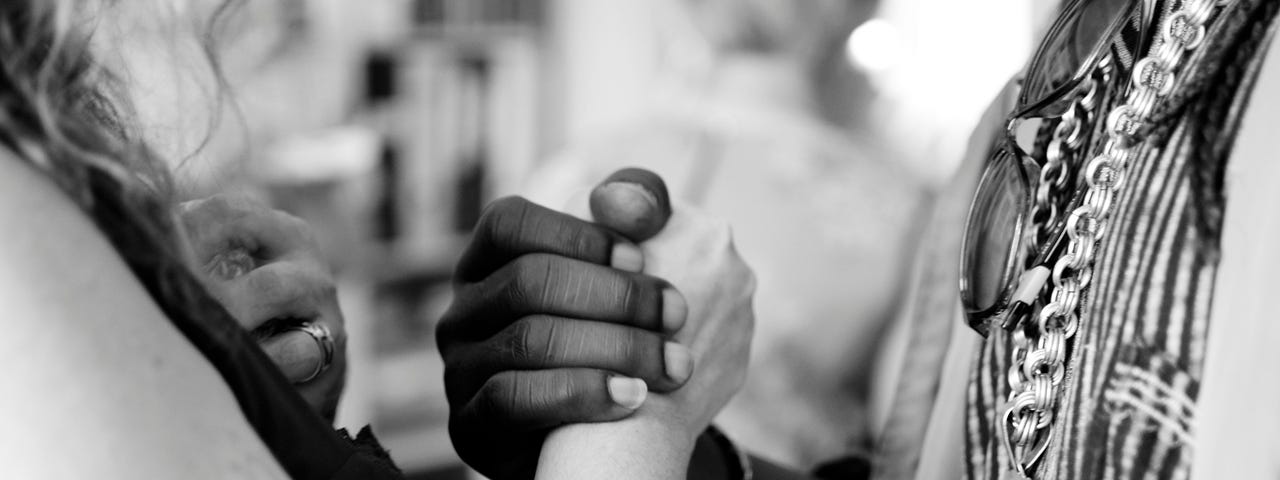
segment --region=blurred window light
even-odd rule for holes
[[[1028,58],[1038,18],[1036,7],[1057,2],[1052,0],[882,0],[874,17],[851,34],[846,46],[850,62],[867,75],[879,95],[869,107],[874,115],[876,135],[895,147],[916,171],[936,182],[945,181],[962,156],[973,126],[995,94]],[[890,67],[876,72],[861,62],[864,43],[875,50],[893,48]]]
[[[893,68],[903,56],[902,38],[897,28],[887,20],[880,18],[873,18],[860,25],[852,31],[846,42],[846,57],[854,66],[871,73],[885,72]]]

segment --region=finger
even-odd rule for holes
[[[458,286],[452,307],[441,321],[442,337],[465,331],[465,338],[475,340],[487,337],[506,327],[514,319],[540,314],[586,319],[638,327],[652,331],[676,332],[684,323],[688,312],[684,297],[666,282],[651,276],[623,271],[572,259],[545,254],[531,254],[520,257],[495,272],[482,282]]]
[[[323,352],[313,337],[307,333],[296,331],[288,331],[263,340],[259,343],[263,350],[291,382],[298,383],[311,378],[316,371],[321,367],[324,360]]]
[[[472,241],[462,256],[454,276],[461,281],[478,281],[515,258],[532,253],[549,253],[601,265],[616,265],[620,268],[637,263],[642,257],[639,248],[600,226],[538,205],[518,197],[508,197],[494,202],[487,207],[474,232]]]
[[[543,429],[570,423],[612,421],[626,417],[642,405],[647,395],[647,386],[641,380],[620,376],[606,371],[589,369],[558,369],[527,371],[503,371],[489,378],[460,412],[461,417],[488,424],[504,425],[508,429],[525,430]]]
[[[605,370],[645,381],[652,391],[665,392],[675,390],[687,381],[693,370],[693,358],[685,346],[669,341],[661,335],[640,329],[605,323],[542,315],[536,315],[521,319],[488,339],[469,345],[450,356],[448,364],[462,366],[448,371],[446,382],[460,386],[460,393],[468,396],[493,374],[506,370],[538,370],[568,368],[587,368]]]
[[[617,269],[633,272],[642,272],[645,266],[642,248],[631,243],[624,237],[614,245],[614,251],[610,266]],[[590,205],[590,197],[593,190],[584,188],[572,195],[569,201],[561,210],[565,213],[581,220],[594,223]]]
[[[308,320],[317,318],[335,296],[333,291],[335,287],[327,271],[313,262],[275,262],[259,268],[225,283],[226,296],[238,300],[233,302],[223,302],[247,330],[254,330],[270,319],[289,318]]]
[[[590,198],[590,208],[594,219],[597,223],[606,226],[636,242],[642,242],[652,237],[662,230],[672,213],[670,198],[664,182],[659,176],[647,170],[635,168],[628,168],[617,171],[592,190]]]
[[[346,336],[341,315],[335,311],[327,311],[314,322],[321,323],[329,330],[333,344],[333,353],[329,364],[319,375],[302,383],[298,382],[315,372],[315,368],[323,361],[323,352],[303,369],[302,361],[297,362],[296,371],[304,373],[301,379],[295,376],[287,377],[297,385],[298,392],[318,411],[329,421],[333,419],[345,385],[346,361]],[[308,338],[311,342],[311,352],[321,352],[321,345],[313,338]],[[305,353],[301,340],[298,340],[299,353]]]
[[[499,467],[485,473],[499,478],[518,478],[514,472],[532,472],[531,466],[536,462],[538,446],[551,428],[569,423],[614,421],[630,416],[644,401],[648,391],[642,381],[618,376],[598,370],[580,369],[506,371],[491,377],[470,401],[461,404],[453,403],[448,430],[459,455],[469,462],[480,461],[480,465],[490,465],[484,460],[492,457],[495,448],[505,453]]]
[[[281,257],[292,252],[314,250],[316,239],[305,222],[298,218],[281,211],[272,209],[247,197],[220,195],[204,199],[187,202],[182,205],[181,216],[195,255],[203,262],[220,253],[235,249],[245,249],[257,258],[269,260]]]

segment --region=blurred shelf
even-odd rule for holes
[[[437,352],[431,347],[389,355],[379,355],[372,369],[373,381],[377,392],[372,400],[376,412],[373,422],[380,439],[401,468],[407,471],[435,469],[461,464],[448,437],[448,407],[443,386],[443,364]]]
[[[441,358],[433,347],[378,356],[373,375],[379,388],[374,404],[378,412],[375,419],[386,431],[423,425],[435,426],[447,423],[448,410],[443,383],[444,368]]]
[[[414,471],[449,469],[464,464],[454,451],[446,428],[429,430],[415,430],[399,432],[388,432],[379,434],[379,439],[383,446],[390,451],[392,458],[401,469],[407,472]]]
[[[376,287],[390,289],[414,288],[434,284],[449,282],[456,263],[469,239],[469,234],[438,235],[430,239],[413,242],[400,242],[396,244],[380,244],[370,246],[364,267],[361,274]]]

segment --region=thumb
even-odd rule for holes
[[[595,222],[609,228],[638,243],[649,239],[661,231],[672,214],[671,202],[664,181],[656,174],[647,170],[636,168],[626,168],[618,171],[608,177],[591,191],[589,201],[591,213]]]

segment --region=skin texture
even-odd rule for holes
[[[489,478],[529,478],[539,466],[537,458],[548,432],[563,424],[615,421],[642,411],[639,421],[619,424],[645,433],[609,432],[607,440],[623,437],[664,445],[666,460],[651,465],[683,470],[695,437],[742,382],[753,318],[749,307],[755,279],[734,252],[727,227],[689,212],[671,217],[680,226],[674,229],[667,219],[613,219],[621,232],[587,221],[589,208],[584,196],[575,216],[546,209],[519,198],[500,199],[489,207],[455,273],[455,300],[436,333],[446,366],[445,380],[451,407],[450,433],[460,457]],[[632,173],[622,189],[607,182],[591,196],[596,211],[667,217],[669,208],[633,208],[637,184],[654,198],[665,189],[657,175]],[[651,392],[643,398],[620,398],[610,388],[618,379],[642,379]],[[582,476],[595,471],[581,458],[559,457]],[[640,272],[670,271],[680,283],[675,289],[666,280]],[[655,221],[665,227],[654,239],[645,238]],[[604,458],[627,459],[613,450],[595,450]],[[699,387],[666,396],[689,380]],[[607,441],[596,447],[618,445]]]
[[[317,243],[310,229],[302,220],[244,197],[221,195],[182,204],[178,210],[196,265],[207,288],[246,329],[258,334],[264,351],[296,386],[308,403],[332,422],[344,386],[346,334],[336,295],[334,279],[322,259]],[[335,346],[332,364],[316,378],[306,380],[322,361],[322,353],[317,343],[309,334],[281,328],[295,322],[312,322],[326,325],[334,340]]]
[[[670,280],[684,294],[689,306],[689,319],[674,338],[689,347],[697,368],[687,384],[675,392],[651,395],[636,414],[618,422],[568,425],[550,434],[543,448],[536,478],[557,479],[656,479],[683,478],[688,471],[696,440],[742,384],[745,376],[754,321],[752,302],[756,278],[736,252],[728,225],[687,206],[678,205],[660,233],[640,245],[645,255],[644,272]],[[599,186],[591,197],[593,211],[602,211],[595,203],[602,200]],[[651,174],[649,181],[661,186],[661,179]]]
[[[10,425],[23,432],[0,439],[5,455],[0,478],[286,478],[255,432],[245,422],[236,401],[217,372],[168,321],[92,222],[47,179],[8,155],[9,141],[0,158],[0,219],[15,230],[0,238],[0,299],[6,310],[6,333],[0,343],[6,389],[0,407],[15,414]],[[52,42],[39,41],[38,58],[67,44],[76,57],[82,36],[90,42],[88,56],[106,72],[63,65],[57,57],[8,72],[12,76],[58,77],[65,74],[110,83],[107,110],[121,114],[122,140],[147,139],[153,152],[177,165],[198,152],[216,116],[216,97],[223,92],[207,59],[205,31],[200,27],[224,1],[141,0],[136,2],[43,0],[28,2],[43,8],[23,8],[21,0],[6,7],[7,24],[26,21],[22,12],[56,8]],[[16,140],[36,142],[36,153],[86,132],[49,129],[69,116],[59,101],[83,102],[77,92],[60,99],[57,82],[37,88],[6,86],[42,105],[41,118],[22,118],[5,126],[40,124],[49,136]],[[274,303],[296,295],[267,291],[222,296],[229,310]],[[335,368],[336,388],[317,385],[312,404],[331,412],[341,388],[341,367]],[[285,355],[272,354],[294,366],[308,356],[295,341],[278,346]],[[312,284],[316,274],[282,275],[280,284]],[[265,263],[308,264],[307,260],[269,260]],[[306,295],[322,305],[332,294]],[[113,172],[133,183],[136,171]],[[40,156],[23,150],[25,158],[38,165]],[[115,125],[102,125],[114,140]],[[119,165],[129,170],[136,164],[122,160]],[[17,50],[14,42],[6,42],[5,50]],[[319,310],[337,310],[335,302]],[[33,31],[22,36],[44,39]]]
[[[0,374],[5,380],[4,395],[0,395],[0,411],[12,413],[6,424],[18,434],[0,435],[1,478],[287,478],[243,417],[233,395],[215,370],[166,318],[96,227],[51,183],[7,154],[0,151],[0,220],[12,227],[0,242],[0,302],[5,308],[5,332],[0,337]]]
[[[638,248],[619,233],[512,196],[495,202],[487,208],[455,273],[455,298],[436,331],[445,367],[445,383],[450,405],[450,433],[460,457],[490,478],[527,478],[533,471],[541,443],[549,430],[564,423],[617,420],[633,413],[638,400],[635,395],[614,399],[609,386],[641,379],[651,391],[671,391],[684,383],[691,368],[686,348],[666,341],[685,321],[686,309],[683,297],[664,280],[635,272],[643,264]],[[675,352],[673,365],[668,365],[667,352]]]
[[[220,58],[244,33],[238,26],[250,25],[254,20],[246,15],[276,8],[264,2],[141,0],[126,2],[87,0],[74,11],[87,17],[75,21],[93,26],[91,49],[96,61],[125,80],[120,99],[128,108],[127,125],[166,163],[184,199],[213,189],[239,165],[229,164],[225,159],[244,157],[245,132],[231,108],[237,95],[221,80],[240,80],[244,75],[224,78],[230,65]],[[323,416],[332,420],[344,385],[346,336],[331,274],[321,259],[310,230],[298,219],[245,198],[221,195],[185,203],[177,209],[195,256],[193,270],[201,274],[205,286],[250,331],[279,319],[318,321],[328,327],[335,341],[333,364],[317,378],[297,385],[302,396]],[[263,339],[261,346],[288,377],[296,382],[312,374],[321,354],[314,340],[300,331]],[[240,258],[245,250],[252,260],[247,267],[225,268],[225,257]],[[231,55],[236,61],[253,61],[241,55]]]

